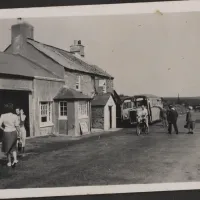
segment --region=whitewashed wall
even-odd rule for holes
[[[116,105],[112,97],[111,95],[105,107],[104,108],[104,130],[108,130],[110,129],[109,114],[109,106],[112,106],[112,128],[116,128]]]

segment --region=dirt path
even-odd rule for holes
[[[135,130],[130,128],[118,132],[107,134],[105,136],[90,138],[84,140],[67,142],[61,138],[39,138],[28,141],[27,149],[29,153],[25,158],[21,159],[16,169],[9,169],[5,166],[1,166],[0,175],[0,188],[47,187],[58,187],[69,186],[92,185],[124,184],[145,183],[169,182],[186,181],[200,181],[200,124],[197,124],[196,134],[192,135],[188,135],[183,127],[185,122],[185,116],[181,116],[178,123],[180,131],[179,135],[173,134],[169,136],[159,123],[151,126],[150,133],[148,136],[136,136]],[[200,113],[198,117],[200,120]]]

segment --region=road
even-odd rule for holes
[[[196,130],[194,135],[188,135],[183,127],[185,122],[185,115],[179,118],[178,124],[180,131],[179,135],[173,134],[169,136],[159,123],[150,127],[150,134],[137,136],[135,133],[135,129],[131,128],[126,129],[119,132],[115,132],[97,137],[68,142],[64,137],[35,138],[28,141],[27,150],[28,153],[26,157],[21,159],[19,165],[14,169],[9,169],[5,166],[1,166],[0,175],[0,188],[57,187],[70,186],[93,185],[124,184],[149,183],[174,182],[193,181],[200,181],[200,124],[197,123]],[[200,119],[199,112],[196,117]]]

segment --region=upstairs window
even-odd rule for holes
[[[85,118],[86,117],[87,119],[88,115],[88,102],[86,101],[80,101],[79,104],[78,114],[79,118]]]
[[[105,79],[103,80],[99,80],[99,87],[101,87],[103,92],[104,93],[108,92],[107,91],[106,79],[105,81]]]
[[[80,91],[81,89],[81,76],[79,74],[76,78],[76,85],[75,86],[76,90]]]

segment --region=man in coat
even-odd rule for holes
[[[169,123],[168,129],[168,133],[171,134],[172,130],[172,124],[177,135],[179,133],[177,125],[178,113],[175,108],[171,105],[169,106],[168,117],[168,125]]]

